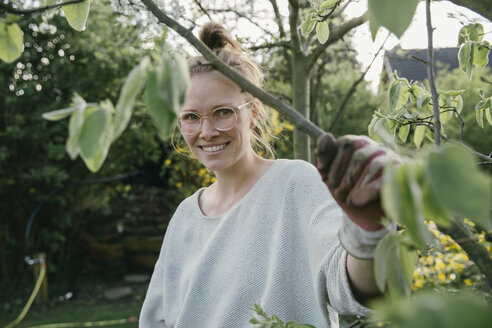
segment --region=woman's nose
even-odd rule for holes
[[[208,117],[204,117],[203,120],[200,132],[200,137],[203,138],[208,138],[219,135],[220,133],[213,125]]]

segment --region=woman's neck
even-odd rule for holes
[[[268,167],[271,161],[264,159],[252,151],[246,154],[242,159],[229,168],[225,170],[214,172],[217,180],[215,187],[216,188],[215,192],[219,195],[226,197],[228,195],[233,195],[245,189],[249,190]]]
[[[251,156],[244,158],[233,166],[225,170],[215,172],[217,181],[203,192],[198,202],[203,213],[208,216],[216,216],[222,214],[243,198],[255,184],[259,179],[273,163],[273,161],[264,159],[252,152]]]

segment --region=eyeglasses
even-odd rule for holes
[[[237,112],[252,102],[250,101],[246,103],[236,107],[222,106],[214,109],[208,114],[201,114],[197,112],[185,112],[180,114],[178,123],[182,134],[187,135],[192,135],[198,132],[202,127],[204,118],[208,118],[214,128],[220,131],[227,131],[233,128],[237,122]]]

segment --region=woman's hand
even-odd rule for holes
[[[366,136],[346,135],[336,139],[328,132],[318,138],[316,152],[318,169],[324,182],[335,199],[350,219],[364,230],[373,231],[383,228],[379,220],[385,215],[381,207],[380,190],[382,183],[382,172],[384,167],[391,162],[399,162],[398,158],[392,150],[381,145]]]

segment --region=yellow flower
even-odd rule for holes
[[[414,290],[418,289],[423,287],[423,280],[421,279],[417,279],[419,280],[415,280],[415,281],[412,287],[413,287]]]
[[[126,191],[124,192],[129,192],[131,190],[131,186],[129,185],[125,185],[124,190]]]
[[[446,266],[442,260],[438,260],[437,262],[436,260],[436,266],[435,264],[436,270],[441,271],[445,269],[446,267]]]
[[[284,123],[284,127],[286,130],[293,131],[294,129],[293,125],[289,123]]]
[[[207,170],[203,168],[199,170],[198,175],[200,177],[204,175],[205,175],[206,171]]]
[[[178,182],[174,185],[179,189],[183,188],[182,187],[182,182]]]
[[[470,286],[472,285],[472,283],[471,279],[464,279],[463,281],[465,285]]]
[[[445,274],[441,272],[442,273],[439,273],[437,277],[438,279],[439,280],[443,282],[446,280],[446,276]]]
[[[171,160],[170,159],[166,159],[164,163],[165,167],[167,167],[171,164]]]

